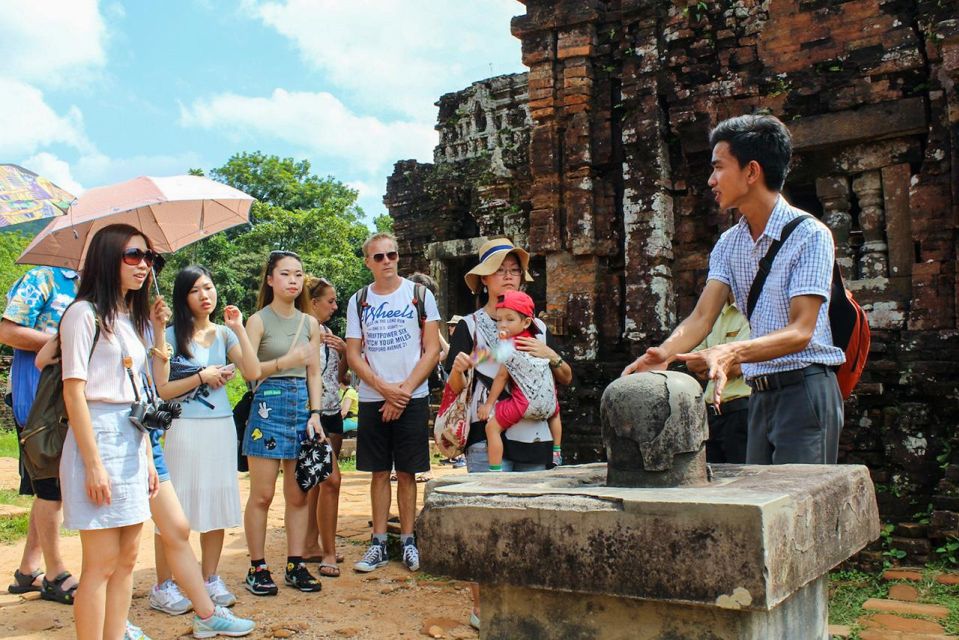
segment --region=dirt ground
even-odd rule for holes
[[[346,556],[341,578],[324,578],[322,593],[304,594],[282,585],[277,597],[255,597],[242,587],[249,561],[242,529],[228,530],[219,572],[239,600],[233,609],[239,616],[254,618],[258,626],[249,638],[290,637],[297,639],[369,639],[438,637],[440,629],[444,638],[478,638],[477,633],[467,625],[471,602],[466,584],[408,572],[398,561],[371,574],[355,574],[351,564],[362,557],[369,534],[369,513],[368,474],[352,472],[343,475],[337,549]],[[0,545],[0,639],[55,640],[73,638],[72,608],[54,603],[8,594],[5,589],[20,559],[20,544]],[[172,617],[149,608],[148,593],[155,580],[153,550],[152,521],[144,527],[134,578],[133,604],[129,618],[155,640],[190,637],[192,614]],[[267,559],[280,582],[285,554],[282,489],[278,486],[270,517],[267,541]],[[78,573],[82,556],[78,535],[64,536],[62,546],[68,568]],[[17,488],[18,480],[15,459],[0,458],[0,488]],[[434,476],[466,472],[443,466],[433,469]],[[241,498],[245,505],[248,488],[246,474],[241,475]],[[194,551],[199,555],[198,536],[193,536]]]

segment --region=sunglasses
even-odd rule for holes
[[[158,254],[149,250],[145,251],[138,248],[128,248],[123,251],[122,256],[122,261],[127,265],[132,266],[136,266],[143,262],[149,267],[153,267],[154,263],[162,260]]]
[[[391,261],[396,261],[398,258],[398,251],[390,251],[383,253],[376,253],[371,255],[371,258],[377,263],[383,262],[385,258]]]

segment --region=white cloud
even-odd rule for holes
[[[280,139],[301,148],[316,157],[343,161],[350,169],[370,175],[384,172],[396,159],[413,158],[430,161],[437,134],[431,125],[405,121],[385,122],[373,117],[356,115],[330,93],[296,92],[277,89],[268,97],[248,97],[229,93],[199,100],[188,106],[181,106],[180,123],[185,126],[222,130],[238,140],[257,139],[267,136]]]
[[[245,0],[244,7],[249,13],[292,41],[307,64],[323,72],[332,82],[363,102],[367,108],[401,113],[432,121],[433,104],[441,94],[463,88],[472,82],[493,75],[524,70],[520,61],[520,43],[510,33],[510,18],[525,11],[517,0],[458,0],[439,3],[434,0],[279,0],[269,1]]]
[[[21,0],[0,0],[0,56],[4,61],[4,74],[44,86],[72,85],[82,82],[93,69],[103,66],[106,60],[105,47],[107,31],[96,0],[44,0],[29,2]]]
[[[23,166],[48,179],[58,186],[75,196],[79,195],[86,189],[74,179],[69,164],[53,154],[46,152],[41,152],[21,162]]]
[[[200,168],[203,164],[201,158],[194,152],[171,155],[140,155],[125,157],[110,157],[101,153],[95,152],[82,156],[71,165],[75,176],[85,184],[94,185],[110,184],[125,181],[142,175],[157,176],[184,175],[192,168]]]
[[[81,111],[73,106],[64,114],[59,114],[47,104],[41,91],[32,85],[16,80],[0,77],[0,95],[4,96],[0,104],[0,120],[3,124],[3,133],[0,137],[0,157],[19,157],[31,154],[44,147],[54,144],[65,144],[78,149],[89,149],[90,145],[83,132],[83,121]]]

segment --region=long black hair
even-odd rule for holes
[[[212,273],[202,265],[190,265],[180,270],[175,279],[173,289],[173,323],[176,352],[188,358],[192,358],[192,353],[189,347],[193,337],[195,320],[187,300],[190,293],[195,284],[201,277],[206,276],[212,280]]]
[[[135,236],[143,236],[148,250],[154,250],[150,241],[140,230],[126,224],[113,224],[103,228],[94,235],[88,247],[78,289],[77,299],[91,302],[95,307],[103,329],[107,333],[112,333],[115,321],[120,309],[120,297],[121,285],[120,274],[123,252],[130,239]],[[141,338],[145,337],[149,325],[150,311],[149,297],[154,275],[151,270],[140,289],[128,291],[124,301],[130,314],[133,327]]]
[[[274,296],[273,288],[268,282],[268,278],[272,276],[278,262],[285,258],[292,258],[298,261],[302,270],[303,262],[299,255],[291,251],[277,250],[270,253],[262,274],[260,287],[257,302],[257,310],[262,309],[272,303]],[[295,308],[304,313],[309,313],[310,296],[306,283],[307,278],[304,273],[304,286],[294,303]]]

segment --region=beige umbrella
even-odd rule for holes
[[[18,264],[34,264],[81,269],[85,259],[88,241],[98,230],[111,224],[126,223],[140,229],[159,253],[169,253],[223,230],[248,222],[253,198],[241,191],[201,176],[184,175],[168,177],[141,177],[119,184],[91,189],[83,193],[69,208],[66,215],[56,218],[34,239],[17,260]]]

